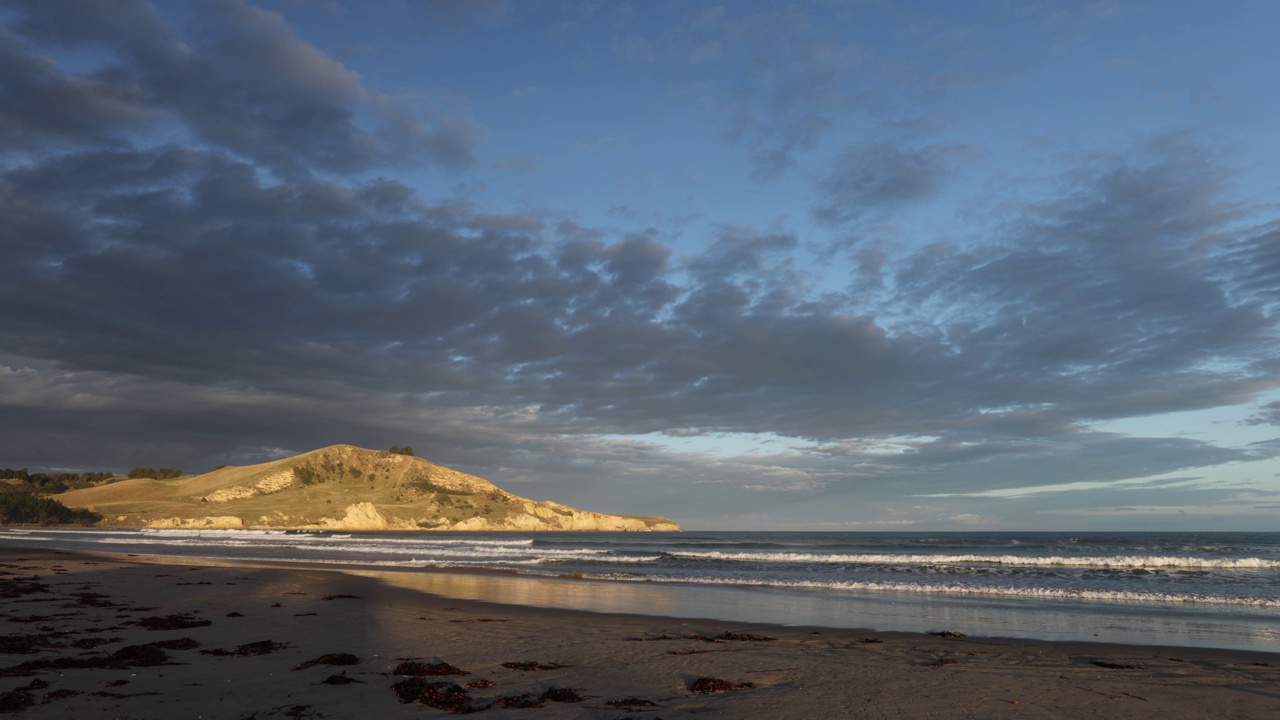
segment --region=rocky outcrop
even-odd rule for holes
[[[206,516],[190,518],[171,517],[149,521],[145,527],[164,529],[237,529],[244,528],[246,523],[238,516]]]
[[[294,482],[294,475],[291,469],[273,473],[251,485],[239,485],[226,488],[222,488],[200,498],[204,502],[220,503],[275,493],[285,490],[292,486]]]
[[[447,529],[458,531],[524,531],[529,532],[560,531],[632,532],[655,531],[679,531],[680,527],[672,521],[648,523],[641,519],[584,512],[576,512],[569,517],[544,518],[528,515],[515,515],[496,520],[485,518],[471,518],[451,525]]]
[[[388,530],[390,526],[387,520],[371,502],[361,502],[347,507],[343,518],[339,519],[326,518],[320,523],[320,527],[327,529],[359,530]]]
[[[627,531],[680,531],[679,525],[661,518],[642,518],[610,515],[578,510],[550,501],[539,502],[523,501],[523,513],[514,513],[499,519],[475,517],[450,525],[449,530],[470,530],[475,531],[498,530],[521,531],[598,531],[604,532]]]

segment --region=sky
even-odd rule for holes
[[[187,474],[276,459],[334,444],[409,445],[428,460],[489,479],[512,493],[604,512],[671,516],[689,529],[848,530],[1280,530],[1280,95],[1274,91],[1280,4],[1261,1],[866,2],[580,2],[544,0],[201,0],[190,2],[0,0],[0,468],[125,471],[136,466],[182,468]]]

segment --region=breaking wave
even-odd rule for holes
[[[1208,604],[1260,608],[1280,608],[1280,598],[1238,597],[1209,594],[1036,587],[981,586],[957,584],[905,583],[868,581],[821,581],[726,578],[610,574],[598,576],[598,579],[630,581],[787,588],[847,591],[909,593],[1021,598],[1047,600],[1080,600],[1135,603]]]
[[[919,554],[834,554],[708,551],[702,552],[675,551],[668,554],[679,558],[739,562],[910,565],[988,565],[1034,567],[1091,567],[1129,569],[1280,569],[1280,560],[1251,557],[1241,558],[1216,558],[1161,556],[1032,556],[969,554],[947,555]]]

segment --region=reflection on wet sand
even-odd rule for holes
[[[939,613],[930,611],[931,602],[915,596],[803,593],[788,593],[766,588],[612,581],[567,577],[543,578],[493,571],[411,571],[354,569],[349,566],[343,571],[380,580],[388,584],[444,597],[525,606],[596,612],[723,620],[753,623],[899,629],[923,632],[936,626]],[[946,616],[957,610],[945,602],[939,604]],[[962,605],[959,615],[972,610]]]
[[[676,616],[689,616],[690,602],[682,588],[644,583],[626,584],[568,578],[534,578],[501,573],[448,573],[357,570],[352,573],[378,579],[390,585],[447,597],[526,606],[581,610],[597,612]],[[704,616],[710,617],[716,614],[709,606]]]
[[[724,620],[740,622],[926,632],[955,627],[991,636],[1215,647],[1266,650],[1274,648],[1277,634],[1273,627],[1260,632],[1258,623],[1235,623],[1231,617],[1203,618],[1192,608],[1157,608],[1117,604],[1102,612],[1065,601],[1029,602],[897,593],[852,593],[788,592],[774,588],[708,587],[704,585],[609,581],[565,577],[543,578],[496,572],[385,571],[347,568],[346,572],[376,578],[390,585],[446,597],[525,606],[597,612]]]

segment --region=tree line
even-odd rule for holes
[[[171,479],[179,477],[184,473],[181,469],[167,468],[156,468],[137,467],[132,469],[127,473],[127,477],[132,479],[137,478]]]
[[[25,468],[19,469],[5,468],[0,470],[0,480],[20,480],[26,487],[13,487],[11,483],[8,491],[25,490],[41,494],[54,494],[116,482],[128,478],[142,478],[171,479],[179,477],[184,473],[181,469],[169,468],[134,467],[124,476],[117,476],[109,471],[93,471],[56,473],[30,472]],[[0,491],[7,489],[0,486]]]
[[[171,479],[182,475],[181,469],[136,467],[123,477],[108,471],[67,472],[59,473],[29,472],[27,468],[16,469],[8,468],[0,469],[0,525],[93,525],[102,519],[101,515],[90,510],[69,508],[56,500],[44,496],[113,483],[129,478]]]
[[[89,471],[77,473],[30,473],[26,468],[18,469],[5,468],[0,471],[0,479],[20,480],[27,488],[12,488],[23,489],[42,494],[53,494],[105,484],[123,479],[108,471]]]

